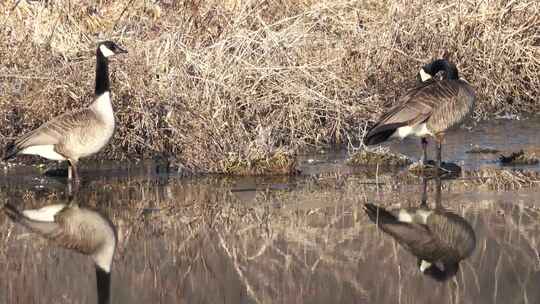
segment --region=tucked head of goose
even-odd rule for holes
[[[119,46],[115,43],[111,41],[106,41],[99,43],[98,48],[102,55],[107,58],[116,54],[127,53],[127,50],[124,49]]]
[[[421,68],[417,76],[417,80],[420,82],[425,82],[429,80],[430,79],[432,79],[432,75],[431,75],[423,68]]]
[[[418,263],[419,269],[422,273],[429,276],[437,281],[443,282],[447,280],[456,275],[459,268],[459,262],[452,262],[444,263],[441,268],[436,264],[428,262],[424,260],[418,259]]]
[[[443,71],[445,72],[443,78],[450,79],[459,79],[458,71],[455,65],[451,63],[445,59],[437,59],[428,64],[424,65],[420,70],[417,76],[417,82],[423,82],[427,81],[435,76],[438,72]]]

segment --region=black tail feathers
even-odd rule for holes
[[[375,145],[383,142],[389,139],[394,133],[397,129],[406,125],[405,123],[390,123],[392,124],[380,125],[375,125],[368,133],[364,138],[364,145]]]
[[[12,143],[5,147],[4,155],[2,156],[2,160],[5,161],[15,156],[19,151],[19,150],[15,144],[13,143]]]
[[[6,203],[3,208],[4,212],[11,220],[15,222],[19,222],[22,218],[23,216],[21,212],[15,207],[9,203]]]
[[[395,131],[395,129],[393,130],[387,130],[373,134],[368,134],[364,139],[364,144],[368,146],[371,145],[375,145],[383,142],[389,139]]]

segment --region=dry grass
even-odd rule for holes
[[[465,179],[464,184],[468,184],[473,187],[477,186],[479,190],[483,189],[492,190],[514,190],[523,188],[536,187],[540,186],[540,174],[538,171],[528,170],[515,170],[507,169],[485,168],[480,170],[470,171],[466,171],[463,175],[467,178],[471,178],[470,182]]]
[[[283,151],[277,151],[269,155],[265,155],[257,157],[251,157],[245,158],[235,154],[229,155],[222,166],[223,173],[234,175],[294,175],[298,173],[296,155]]]
[[[224,172],[229,154],[250,163],[255,151],[265,151],[264,159],[271,158],[275,150],[298,150],[359,139],[354,131],[361,122],[375,118],[412,84],[419,66],[437,57],[447,56],[458,65],[463,76],[474,85],[479,96],[476,117],[485,117],[492,113],[538,110],[540,51],[540,3],[532,0],[517,1],[460,2],[448,1],[304,1],[288,0],[277,2],[255,1],[157,1],[131,0],[99,2],[73,1],[68,5],[61,1],[23,1],[0,2],[1,22],[0,112],[3,144],[16,136],[37,126],[53,116],[88,103],[93,92],[94,46],[99,39],[114,39],[129,49],[129,55],[112,62],[113,91],[118,127],[112,143],[104,152],[109,158],[145,157],[159,155],[174,158],[188,168],[211,172]]]

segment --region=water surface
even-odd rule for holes
[[[362,205],[370,201],[389,209],[419,205],[423,188],[421,179],[398,180],[378,186],[348,171],[343,164],[343,153],[305,157],[303,175],[298,177],[236,178],[213,176],[186,178],[168,174],[151,161],[121,166],[85,163],[81,169],[84,182],[74,198],[82,205],[95,209],[109,217],[118,228],[119,242],[113,265],[112,303],[459,303],[538,303],[540,299],[540,199],[540,191],[536,188],[502,192],[460,186],[459,181],[443,181],[441,204],[465,219],[473,227],[476,237],[476,247],[471,256],[463,261],[456,276],[445,282],[438,282],[418,271],[416,258],[390,237],[377,229],[364,213]],[[0,217],[1,238],[0,262],[5,277],[0,282],[0,303],[92,303],[96,301],[94,268],[89,258],[51,245],[23,228],[12,224],[3,213]],[[66,180],[44,177],[36,174],[35,169],[8,169],[0,178],[1,199],[25,209],[66,201]],[[484,144],[506,151],[518,146],[529,149],[540,146],[537,134],[519,135],[505,145],[490,128],[479,125],[472,134],[486,134]],[[459,141],[471,138],[471,132],[458,130],[457,134],[449,135],[446,156],[471,167],[479,163],[490,165],[490,160],[463,153]],[[419,153],[414,141],[402,143],[403,152]],[[427,191],[429,205],[434,206],[434,181],[429,181]]]

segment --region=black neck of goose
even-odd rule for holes
[[[445,71],[446,75],[446,79],[456,80],[459,79],[458,71],[455,65],[443,59],[439,59],[429,64],[425,67],[426,72],[432,75],[432,76],[436,75],[439,71]]]
[[[108,272],[104,270],[100,267],[96,265],[96,274],[97,288],[98,300],[98,304],[109,304],[110,302],[110,293],[111,277],[110,272]]]
[[[110,92],[110,86],[108,68],[108,60],[102,53],[98,47],[96,57],[96,72],[95,95],[99,96],[106,92]]]

